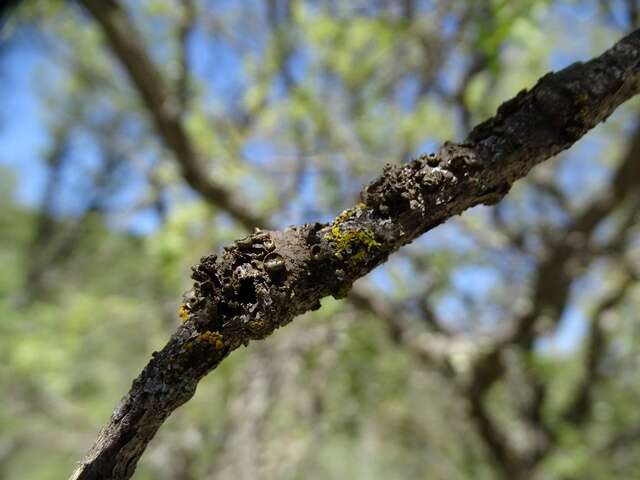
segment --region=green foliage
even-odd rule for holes
[[[71,131],[54,208],[17,205],[13,189],[19,167],[0,167],[0,479],[63,479],[93,441],[95,434],[154,350],[161,348],[179,323],[180,293],[190,287],[189,268],[199,257],[246,234],[216,205],[207,205],[185,185],[181,169],[97,25],[73,1],[25,2],[7,32],[29,27],[41,34],[32,96],[40,102],[50,136],[67,125]],[[534,83],[549,67],[550,58],[585,38],[556,2],[545,0],[462,2],[431,2],[408,18],[399,13],[401,2],[297,2],[222,2],[213,10],[198,1],[198,21],[187,45],[188,108],[177,115],[205,172],[278,226],[326,220],[357,201],[357,191],[387,163],[398,163],[444,140],[464,138],[459,120],[464,106],[472,124],[489,116],[501,102]],[[377,316],[327,298],[319,310],[294,321],[267,341],[236,352],[198,387],[196,397],[172,416],[142,459],[136,479],[259,477],[288,479],[367,478],[493,479],[497,472],[469,415],[466,399],[447,377],[401,342],[408,340]],[[516,184],[502,210],[479,209],[465,214],[464,223],[445,225],[399,253],[369,278],[379,299],[410,326],[409,343],[439,339],[422,310],[432,306],[456,337],[472,331],[470,341],[484,338],[520,311],[530,285],[531,266],[547,234],[564,225],[567,216],[524,183]],[[604,443],[637,421],[637,300],[631,295],[613,318],[603,377],[595,390],[594,416],[586,429],[569,425],[560,417],[585,369],[581,344],[562,352],[536,347],[529,356],[514,348],[503,358],[509,375],[490,394],[491,413],[515,443],[530,439],[519,417],[525,373],[533,373],[548,386],[542,414],[555,434],[556,448],[538,467],[539,478],[631,478],[640,469],[636,445],[612,455],[602,454]],[[180,1],[124,2],[163,78],[155,79],[165,88],[167,113],[179,108],[174,85],[181,74]],[[381,246],[371,231],[351,230],[348,221],[359,206],[338,216],[328,235],[337,256],[360,263]],[[588,165],[601,176],[624,149],[631,109],[621,121],[611,120],[600,130],[612,138]],[[570,304],[580,312],[616,275],[582,279],[581,264],[572,267],[581,281]],[[593,21],[593,44],[570,57],[585,58],[619,34],[605,21]],[[572,209],[594,192],[576,179],[579,170],[569,170]],[[456,92],[466,67],[480,54],[487,62],[461,92]],[[475,357],[463,348],[452,353],[451,362],[465,377]],[[47,182],[54,176],[50,148],[33,154]],[[563,160],[535,169],[540,178],[560,178]],[[70,237],[70,249],[54,260],[43,254]],[[267,5],[290,3],[290,10],[266,19]],[[101,176],[99,168],[110,161],[128,166]],[[521,252],[513,252],[512,234],[526,234]],[[152,218],[157,221],[142,234],[126,232]],[[42,221],[50,221],[51,232],[37,240]],[[495,228],[499,215],[506,230]],[[261,476],[247,469],[259,465]]]

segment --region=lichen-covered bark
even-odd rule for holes
[[[126,479],[133,474],[137,461],[156,431],[173,410],[191,398],[199,380],[218,365],[229,353],[252,340],[262,339],[304,312],[320,308],[320,301],[324,296],[344,297],[354,281],[385,261],[390,254],[437,225],[475,205],[496,203],[505,195],[514,181],[526,175],[532,167],[569,147],[640,89],[640,31],[635,31],[599,57],[587,63],[577,63],[559,72],[547,74],[530,90],[524,90],[499,108],[496,116],[476,127],[462,144],[445,143],[437,153],[420,157],[403,166],[387,166],[382,175],[363,190],[360,204],[338,216],[331,224],[308,224],[279,231],[258,231],[226,248],[222,254],[205,256],[193,269],[194,287],[181,309],[182,324],[160,352],[156,352],[99,435],[97,442],[71,477],[75,479]]]

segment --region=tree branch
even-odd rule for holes
[[[514,181],[524,176],[537,164],[568,148],[589,130],[605,119],[621,104],[640,90],[640,31],[635,31],[599,57],[585,63],[577,63],[559,72],[546,74],[530,91],[525,90],[499,108],[496,116],[476,127],[462,144],[445,143],[436,155],[423,156],[403,166],[387,166],[383,174],[361,192],[362,203],[338,216],[331,224],[307,224],[281,231],[258,232],[227,247],[219,260],[216,255],[206,255],[194,269],[194,290],[180,310],[184,321],[161,351],[155,353],[99,435],[96,443],[71,477],[75,479],[123,479],[130,478],[143,451],[160,426],[173,411],[192,397],[199,381],[235,349],[251,340],[264,338],[302,313],[320,308],[320,299],[329,295],[340,298],[346,295],[352,283],[385,261],[389,255],[422,234],[474,205],[497,202],[506,194]],[[83,0],[86,4],[104,13],[97,0]],[[110,0],[108,12],[119,18]]]
[[[213,180],[202,166],[194,145],[184,129],[180,119],[181,109],[177,100],[168,95],[161,73],[146,52],[142,40],[121,5],[115,0],[78,0],[99,24],[112,51],[123,67],[141,98],[155,126],[156,131],[168,149],[173,153],[181,168],[184,179],[193,189],[199,193],[210,203],[219,207],[228,213],[243,226],[250,230],[257,226],[268,226],[268,220],[253,212],[245,204],[223,185]]]
[[[467,396],[471,405],[471,418],[493,457],[496,465],[504,467],[507,476],[513,477],[520,466],[523,473],[528,468],[532,468],[546,455],[553,445],[553,433],[545,423],[540,411],[545,395],[545,387],[535,376],[533,371],[529,372],[529,381],[537,398],[527,415],[530,422],[546,440],[537,445],[536,449],[519,458],[514,451],[508,454],[509,442],[500,440],[505,436],[495,435],[499,427],[487,428],[492,419],[489,414],[483,411],[483,399],[492,387],[505,373],[502,357],[503,350],[510,345],[519,345],[527,350],[531,350],[535,334],[535,327],[540,315],[547,314],[558,320],[568,303],[572,283],[575,275],[572,271],[572,266],[590,263],[595,257],[586,258],[592,236],[598,225],[606,218],[637,194],[640,175],[637,159],[640,154],[640,129],[639,125],[622,160],[614,173],[610,188],[587,205],[566,229],[559,232],[550,239],[545,254],[538,263],[532,297],[532,307],[519,317],[507,334],[502,336],[475,364]],[[621,245],[637,209],[635,204],[603,252],[610,251]],[[504,460],[511,460],[511,464],[505,464]]]
[[[447,337],[440,332],[416,334],[415,330],[410,328],[407,319],[402,317],[394,306],[360,287],[356,286],[350,291],[348,299],[354,307],[371,313],[383,320],[387,326],[390,339],[408,351],[422,362],[438,369],[441,374],[448,377],[454,375],[454,370],[450,362],[449,356],[453,346],[458,340]]]
[[[196,6],[193,0],[182,0],[181,5],[181,14],[177,34],[179,72],[175,87],[176,95],[180,108],[180,115],[184,115],[187,112],[191,95],[189,81],[190,64],[189,63],[189,40],[194,28],[197,12]]]
[[[577,386],[571,401],[562,415],[563,420],[576,426],[582,426],[591,415],[593,407],[593,390],[595,385],[601,377],[599,368],[606,349],[606,333],[604,329],[603,320],[605,314],[616,307],[624,298],[630,288],[636,283],[637,279],[633,272],[628,272],[621,284],[597,305],[593,314],[587,338],[587,343],[584,362],[585,366],[585,371]]]

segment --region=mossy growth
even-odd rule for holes
[[[381,245],[375,238],[374,232],[370,229],[362,230],[347,228],[343,228],[342,224],[349,220],[360,210],[366,207],[364,204],[359,204],[351,209],[343,211],[334,221],[331,227],[331,231],[324,237],[330,242],[334,244],[335,256],[341,259],[347,258],[354,262],[360,262],[366,259],[368,253],[372,252],[379,249]]]

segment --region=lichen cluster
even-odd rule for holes
[[[183,323],[187,321],[188,320],[190,311],[188,307],[183,302],[179,307],[178,311],[178,315],[181,320]]]
[[[222,335],[216,332],[206,331],[201,334],[197,337],[198,342],[205,343],[212,345],[215,349],[219,350],[223,348],[224,344]]]
[[[369,254],[379,249],[382,245],[376,240],[374,231],[370,229],[354,229],[349,225],[345,225],[348,221],[359,213],[366,206],[363,204],[359,204],[351,209],[343,211],[332,223],[330,232],[324,238],[333,244],[335,256],[340,259],[348,258],[351,262],[360,262],[366,259]]]

